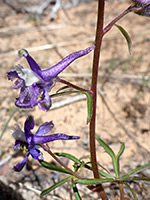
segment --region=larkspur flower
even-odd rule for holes
[[[143,9],[142,9],[138,11],[135,12],[136,14],[145,16],[149,17],[150,15],[150,5],[145,6]],[[150,0],[133,0],[131,1],[135,3],[135,5],[134,6],[139,8],[144,6],[145,5],[150,3]]]
[[[28,117],[25,122],[24,127],[24,131],[22,131],[18,124],[15,128],[16,129],[12,130],[12,134],[15,139],[15,142],[14,149],[18,149],[25,150],[27,151],[27,155],[25,156],[24,160],[20,162],[15,166],[14,165],[14,170],[18,172],[22,170],[26,163],[29,156],[30,154],[35,160],[39,160],[40,161],[44,159],[40,150],[39,151],[40,143],[45,144],[43,143],[51,142],[55,140],[71,140],[78,139],[81,137],[75,136],[70,136],[65,134],[57,133],[59,134],[43,135],[45,134],[52,130],[52,129],[54,126],[55,125],[51,122],[53,121],[47,122],[46,122],[39,127],[35,134],[34,135],[31,131],[34,127],[34,120],[32,116],[28,116]]]
[[[55,84],[57,80],[57,75],[63,71],[68,65],[78,58],[83,56],[87,54],[94,49],[95,46],[92,46],[88,48],[87,49],[72,53],[55,65],[46,70],[41,70],[41,69],[34,59],[31,57],[27,51],[23,49],[18,51],[19,58],[25,57],[31,69],[32,70],[26,69],[25,69],[20,65],[16,66],[16,69],[10,71],[6,73],[8,77],[9,80],[13,81],[14,78],[16,78],[15,84],[16,86],[11,88],[18,89],[20,88],[20,94],[15,103],[17,107],[26,108],[31,108],[37,105],[44,111],[48,111],[51,105],[51,99],[48,93]]]

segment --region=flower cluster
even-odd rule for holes
[[[42,70],[33,58],[29,54],[25,49],[19,50],[18,54],[19,58],[25,57],[31,69],[24,69],[21,65],[17,65],[14,70],[12,70],[6,73],[9,80],[13,81],[15,79],[17,80],[14,82],[15,86],[14,89],[20,89],[20,94],[15,103],[17,107],[24,108],[32,108],[37,105],[40,109],[44,111],[48,111],[51,105],[51,99],[48,93],[55,84],[57,80],[57,75],[61,72],[71,63],[76,59],[87,54],[94,49],[95,46],[92,46],[87,49],[72,53],[55,65],[46,70]],[[39,127],[34,135],[31,131],[34,127],[34,120],[32,116],[28,116],[24,124],[24,131],[22,131],[18,124],[12,131],[12,134],[15,139],[14,149],[26,150],[27,154],[23,161],[19,162],[15,167],[14,165],[14,170],[18,172],[22,170],[26,163],[29,156],[30,155],[36,160],[40,161],[44,159],[42,153],[39,149],[40,145],[49,142],[56,140],[70,140],[79,139],[79,136],[71,136],[64,134],[60,133],[48,135],[44,135],[53,129],[54,125],[52,121],[46,122]]]
[[[41,70],[41,69],[34,59],[31,57],[27,51],[23,49],[18,52],[19,58],[25,57],[29,65],[31,70],[27,69],[24,69],[21,65],[17,65],[15,70],[10,70],[12,71],[7,72],[8,79],[12,81],[15,77],[16,78],[15,85],[14,89],[19,89],[20,87],[20,94],[18,98],[16,98],[16,106],[22,108],[32,108],[37,105],[38,105],[40,109],[44,111],[48,111],[51,106],[51,99],[48,93],[55,84],[57,80],[57,75],[61,72],[71,63],[78,58],[87,54],[94,49],[94,46],[92,46],[88,48],[87,49],[72,53],[55,65],[46,70]]]
[[[43,143],[51,142],[55,140],[68,140],[79,139],[79,137],[77,136],[71,136],[64,134],[60,134],[62,133],[48,135],[44,136],[44,135],[53,129],[54,125],[52,122],[52,121],[42,124],[38,129],[34,135],[31,131],[34,127],[34,120],[32,116],[28,116],[28,117],[25,122],[24,126],[24,130],[23,132],[17,123],[16,126],[14,130],[12,130],[12,134],[15,139],[15,142],[14,149],[20,149],[25,150],[28,152],[24,160],[18,163],[14,168],[15,171],[21,171],[25,165],[28,157],[29,157],[30,154],[35,160],[43,160],[42,154],[40,150],[38,148],[40,145],[40,143],[45,144]]]

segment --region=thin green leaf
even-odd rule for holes
[[[81,164],[82,162],[74,156],[70,155],[72,154],[64,153],[59,153],[55,152],[57,153],[53,153],[58,156],[66,157],[78,164]]]
[[[137,168],[132,170],[125,175],[120,178],[120,180],[122,180],[126,179],[130,177],[130,175],[137,173],[143,169],[149,167],[150,167],[150,163],[146,164]]]
[[[81,200],[81,198],[79,194],[78,190],[75,183],[73,181],[72,184],[73,190],[76,200]]]
[[[114,170],[116,177],[117,178],[119,178],[119,163],[116,156],[115,155],[114,151],[102,140],[96,135],[96,139],[100,144],[101,145],[102,145],[105,150],[110,156],[112,159]]]
[[[96,135],[96,139],[100,144],[101,145],[102,145],[106,152],[110,155],[112,159],[115,159],[116,155],[115,157],[115,154],[111,148],[101,139]]]
[[[112,178],[109,178],[105,179],[78,179],[77,178],[76,183],[78,183],[86,185],[90,185],[102,183],[107,182],[114,181],[114,179]]]
[[[126,186],[131,192],[134,198],[134,200],[137,200],[136,194],[135,193],[130,186],[130,185],[125,182],[124,183]]]
[[[127,42],[128,46],[129,53],[131,54],[132,48],[132,43],[130,37],[126,31],[122,26],[116,24],[114,25],[118,28],[125,38]]]
[[[10,121],[14,115],[18,110],[18,108],[15,108],[15,109],[12,113],[5,125],[1,133],[0,138],[1,139],[7,128]]]
[[[61,92],[50,95],[51,98],[60,96],[74,93],[79,93],[79,91],[68,91],[64,92]]]
[[[123,143],[122,143],[119,151],[116,157],[117,157],[118,160],[122,154],[123,153],[125,148],[125,144]]]
[[[63,90],[70,88],[68,85],[66,86],[64,86],[58,89],[56,92],[57,93]]]
[[[109,172],[105,167],[98,163],[98,167],[99,166],[103,169],[109,174]]]
[[[72,176],[68,177],[58,182],[50,187],[46,189],[41,192],[40,197],[42,197],[50,192],[58,187],[66,182],[70,181],[72,178]]]
[[[109,178],[113,178],[114,179],[112,176],[100,170],[98,170],[99,174],[103,176],[104,177]],[[89,165],[85,164],[84,167],[90,170],[92,170],[92,169]]]
[[[87,123],[89,123],[91,119],[92,115],[92,97],[90,93],[88,92],[84,92],[85,95],[86,93],[87,99],[87,108],[88,112]]]
[[[135,176],[131,178],[133,179],[131,180],[136,181],[150,181],[150,177],[139,177]]]
[[[68,170],[65,169],[54,165],[46,162],[44,161],[39,161],[42,166],[50,170],[52,170],[64,173],[71,174]]]
[[[119,178],[120,176],[120,170],[119,159],[122,154],[124,151],[125,147],[124,143],[122,143],[119,151],[116,157],[116,160],[114,161],[115,163],[114,169],[116,166],[116,177]]]

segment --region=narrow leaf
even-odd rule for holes
[[[112,159],[116,159],[114,158],[116,157],[112,149],[102,140],[96,135],[96,140],[101,144],[99,145],[103,145],[102,146],[105,150],[111,157]]]
[[[70,155],[72,154],[64,153],[53,153],[58,156],[66,157],[78,164],[81,164],[82,162],[74,156]]]
[[[64,86],[58,89],[56,92],[57,93],[63,90],[70,88],[68,85],[66,86]]]
[[[110,156],[112,159],[114,170],[116,177],[117,178],[119,178],[119,163],[116,156],[115,155],[114,151],[102,140],[96,135],[96,137],[95,135],[96,139],[100,144],[101,145],[102,145],[105,150]]]
[[[90,185],[102,183],[107,182],[114,181],[114,179],[112,178],[108,178],[106,179],[77,179],[76,182],[82,184],[86,185]]]
[[[83,92],[86,94],[87,98],[87,106],[88,114],[87,119],[87,123],[89,123],[91,119],[92,115],[92,97],[90,93],[88,92]]]
[[[150,181],[150,177],[139,177],[135,176],[131,178],[134,178],[131,180],[135,181],[133,180],[138,181]]]
[[[98,170],[99,174],[103,176],[103,177],[112,178],[114,178],[112,176],[100,170]],[[89,165],[85,164],[84,167],[87,169],[92,170],[92,169]]]
[[[68,177],[58,182],[50,187],[46,189],[41,192],[40,197],[42,197],[50,192],[58,187],[66,182],[70,181],[72,178],[72,176]]]
[[[137,200],[136,194],[135,193],[130,186],[130,185],[124,182],[124,183],[126,186],[131,192],[134,198],[134,200]]]
[[[50,170],[52,170],[64,173],[71,174],[68,170],[65,169],[54,165],[46,162],[44,161],[39,161],[42,166]]]
[[[14,115],[18,110],[18,108],[15,108],[15,109],[12,113],[5,125],[1,133],[0,138],[1,139],[7,128],[10,121]]]
[[[79,93],[79,91],[68,91],[64,92],[61,92],[50,95],[51,98],[60,96],[65,95],[71,94],[74,93]]]
[[[137,173],[143,169],[149,167],[150,167],[150,163],[146,164],[137,168],[132,170],[125,175],[120,178],[120,180],[122,180],[126,179],[130,177],[130,175]]]
[[[78,190],[75,183],[73,181],[72,184],[73,190],[76,200],[81,200],[81,198],[79,194]]]
[[[115,24],[115,25],[121,32],[125,38],[127,42],[129,51],[130,55],[132,50],[132,45],[130,37],[126,31],[122,26]]]
[[[122,143],[119,151],[117,155],[117,159],[119,159],[119,158],[122,154],[124,151],[125,147],[124,143]]]
[[[116,175],[117,178],[121,177],[120,176],[120,170],[119,159],[122,154],[124,151],[125,147],[124,143],[122,143],[119,151],[116,157],[116,158],[113,163]]]

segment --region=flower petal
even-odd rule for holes
[[[44,159],[41,154],[42,154],[40,150],[33,146],[29,146],[28,148],[29,152],[34,159],[37,160],[43,160]]]
[[[38,88],[36,84],[32,84],[32,86],[26,87],[25,85],[21,87],[20,94],[20,95],[17,99],[16,97],[16,101],[15,103],[17,107],[24,108],[32,108],[36,105],[41,101],[42,101],[42,98],[39,99],[40,94],[41,92],[39,88]]]
[[[36,133],[37,136],[41,136],[47,133],[53,129],[54,125],[51,120],[50,122],[46,122],[39,127]]]
[[[39,76],[42,76],[43,80],[48,81],[50,81],[52,77],[55,77],[61,72],[70,64],[75,60],[78,58],[83,56],[87,54],[95,48],[95,46],[92,46],[88,48],[87,49],[76,52],[73,53],[69,55],[62,60],[58,63],[50,68],[46,70],[44,70],[40,72],[42,74]]]
[[[6,73],[6,74],[8,78],[8,80],[14,81],[12,80],[15,78],[19,78],[18,74],[17,74],[16,70],[12,70]]]
[[[40,136],[34,135],[33,142],[32,140],[33,144],[45,143],[50,142],[51,142],[55,140],[69,140],[80,139],[80,137],[76,136],[71,136],[64,134],[59,134],[61,133],[57,134],[54,134],[46,136]]]
[[[48,96],[48,92],[44,89],[44,92],[42,96],[43,101],[42,99],[38,104],[38,107],[42,110],[46,112],[48,111],[51,106],[52,102],[51,104],[51,99],[49,95]]]
[[[28,69],[24,69],[21,65],[17,65],[16,67],[16,71],[20,79],[23,79],[25,81],[25,85],[27,86],[31,86],[32,84],[36,82],[40,82],[41,80],[42,79],[38,76],[32,71]]]
[[[16,124],[14,129],[12,130],[11,131],[12,135],[15,139],[17,141],[21,141],[26,142],[26,140],[25,133],[23,132],[18,124]]]
[[[30,130],[34,128],[34,117],[30,115],[29,115],[26,120],[24,126],[24,128],[25,132],[29,132]]]
[[[16,140],[15,143],[14,147],[12,148],[17,149],[21,143],[21,141],[20,140]]]
[[[41,75],[41,70],[39,66],[36,62],[29,54],[27,51],[28,50],[22,49],[18,51],[18,55],[21,59],[22,56],[24,56],[29,64],[30,67],[32,71],[36,73],[36,74],[42,78]]]
[[[23,161],[19,162],[16,166],[15,165],[13,169],[18,172],[22,170],[26,163],[29,155],[29,152],[26,157],[25,157]]]

